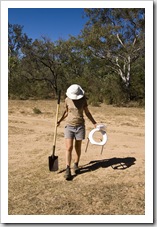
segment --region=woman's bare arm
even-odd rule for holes
[[[62,121],[68,116],[68,112],[67,107],[59,121],[57,122],[57,126],[59,126]]]
[[[84,106],[84,111],[89,120],[93,123],[96,128],[96,126],[97,122],[95,121],[87,106],[85,108]]]

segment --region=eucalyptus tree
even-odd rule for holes
[[[84,69],[86,65],[86,59],[82,49],[82,43],[77,37],[69,36],[71,37],[67,40],[63,42],[64,41],[58,41],[58,45],[61,50],[62,54],[60,55],[61,57],[62,65],[64,69],[65,77],[66,75],[66,80],[68,84],[72,83],[74,81],[80,80],[80,78],[82,78],[84,74]]]
[[[86,51],[86,55],[102,60],[106,69],[108,69],[108,72],[113,72],[117,75],[119,75],[125,86],[129,90],[131,79],[131,68],[133,64],[138,58],[142,56],[144,60],[144,55],[145,23],[145,13],[144,9],[132,9],[130,8],[124,9],[111,8],[107,9],[100,8],[96,9],[85,9],[85,14],[90,18],[84,29],[82,33],[82,38],[84,42],[84,48]]]
[[[22,60],[23,64],[23,75],[29,80],[46,82],[51,88],[52,92],[54,91],[57,95],[58,89],[60,89],[62,85],[62,81],[64,81],[64,76],[61,58],[62,53],[60,47],[49,39],[45,37],[41,38],[43,39],[36,39],[33,43],[23,50],[24,55]]]
[[[9,92],[9,96],[14,93],[15,94],[19,94],[23,83],[23,76],[22,78],[20,74],[21,70],[21,60],[23,56],[22,49],[24,47],[31,44],[32,39],[28,38],[28,36],[24,33],[23,32],[23,26],[17,24],[13,24],[15,25],[9,23],[8,26],[8,80]]]

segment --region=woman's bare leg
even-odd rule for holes
[[[81,150],[82,140],[76,140],[75,143],[75,149],[76,153],[75,158],[75,163],[77,163],[78,165],[80,158],[81,154]]]
[[[73,139],[65,139],[66,149],[66,166],[69,166],[70,168],[72,157],[73,143]]]

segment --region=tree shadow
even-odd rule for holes
[[[87,172],[94,171],[100,168],[104,168],[111,167],[115,170],[124,170],[130,167],[135,164],[136,159],[134,157],[118,158],[115,157],[110,159],[96,160],[92,161],[87,164],[83,166],[80,166],[80,170],[79,174],[82,174]]]

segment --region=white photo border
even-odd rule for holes
[[[153,223],[153,1],[5,1],[1,1],[1,223],[53,223],[63,223],[117,223]],[[145,86],[145,194],[145,215],[113,215],[93,215],[51,215],[8,215],[8,140],[8,8],[145,8],[145,13],[146,17],[145,24]]]

